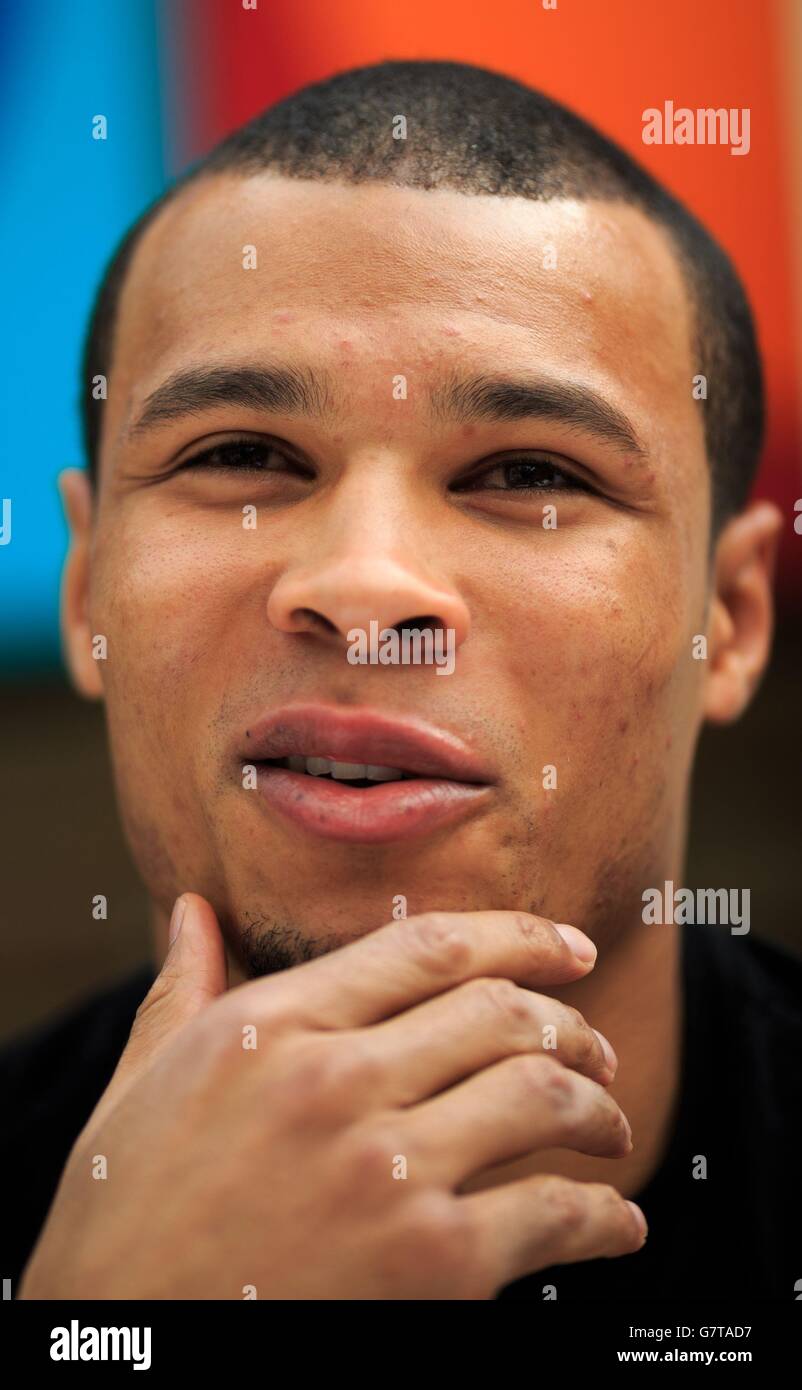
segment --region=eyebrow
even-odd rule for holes
[[[631,422],[620,410],[591,388],[544,378],[509,377],[483,374],[467,379],[453,379],[430,390],[429,399],[433,417],[447,423],[480,421],[491,422],[549,419],[591,435],[643,459],[649,454]],[[220,405],[240,405],[263,412],[322,417],[333,409],[333,395],[329,376],[296,367],[241,364],[189,369],[176,373],[149,394],[127,433],[132,439],[165,422],[189,415],[196,415]]]
[[[649,453],[631,422],[620,410],[591,388],[547,379],[480,375],[467,380],[455,380],[434,389],[431,396],[434,413],[441,419],[449,421],[516,421],[531,418],[550,419],[598,438],[645,460]]]
[[[262,411],[321,416],[332,408],[328,378],[300,368],[236,365],[213,368],[189,369],[176,373],[152,392],[146,399],[141,411],[128,430],[129,437],[135,437],[165,422],[189,415],[196,415],[220,405],[239,405]]]

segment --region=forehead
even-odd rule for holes
[[[119,307],[114,359],[115,399],[126,421],[149,392],[176,370],[278,351],[311,364],[352,352],[369,371],[370,363],[418,360],[428,367],[523,365],[584,380],[658,425],[662,406],[691,420],[692,313],[682,275],[666,234],[635,208],[620,203],[534,200],[395,187],[286,179],[266,173],[248,177],[220,175],[190,184],[145,232],[126,279]],[[242,261],[255,253],[255,267],[247,270]]]

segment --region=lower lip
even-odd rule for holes
[[[369,788],[359,788],[265,764],[258,764],[258,790],[268,804],[304,830],[322,837],[351,843],[372,844],[402,840],[423,834],[466,817],[480,807],[492,790],[490,786],[427,778],[381,783]]]

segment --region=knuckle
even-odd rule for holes
[[[562,1005],[562,1016],[567,1024],[573,1028],[582,1030],[587,1029],[587,1025],[583,1016],[578,1009],[569,1005]]]
[[[200,1038],[206,1045],[210,1055],[223,1063],[249,1053],[251,1049],[258,1054],[268,1047],[272,1049],[286,1033],[291,1020],[271,1003],[266,1006],[262,1001],[250,1000],[246,1008],[244,999],[229,994],[220,997],[198,1015],[196,1022]],[[247,1034],[251,1045],[246,1049],[244,1042]]]
[[[392,1290],[396,1296],[413,1288],[419,1298],[424,1286],[429,1294],[460,1296],[467,1280],[466,1269],[468,1252],[474,1241],[467,1222],[456,1209],[457,1203],[445,1192],[428,1189],[416,1193],[406,1200],[383,1240],[377,1259],[380,1286]]]
[[[333,1051],[333,1059],[330,1063],[331,1084],[334,1090],[340,1090],[353,1095],[362,1095],[372,1090],[384,1075],[384,1066],[366,1041],[356,1035],[346,1037],[340,1033]]]
[[[427,969],[449,977],[468,968],[471,958],[471,947],[465,934],[455,923],[453,917],[433,911],[408,920],[405,924],[405,933],[413,942],[420,963]]]
[[[568,946],[565,939],[550,919],[522,913],[513,914],[519,941],[528,953],[533,966],[540,969],[545,966],[562,968],[567,960],[574,957],[573,949]]]
[[[263,978],[250,982],[216,1001],[215,1006],[228,1007],[242,1025],[249,1024],[256,1026],[260,1036],[276,1039],[292,1031],[301,1031],[304,1027],[304,1015],[283,986],[284,982],[271,978]]]
[[[630,1127],[624,1113],[619,1105],[605,1092],[605,1099],[611,1107],[610,1120],[611,1127],[618,1143],[628,1144],[631,1133]]]
[[[342,1076],[342,1065],[334,1049],[328,1040],[320,1042],[316,1040],[313,1044],[307,1046],[297,1060],[293,1069],[294,1073],[293,1079],[303,1092],[305,1098],[317,1101],[331,1094],[336,1088]]]
[[[571,1009],[570,1023],[575,1037],[575,1055],[579,1065],[589,1067],[597,1061],[599,1056],[601,1045],[596,1035],[579,1011]]]
[[[477,1230],[474,1221],[464,1206],[445,1193],[430,1190],[419,1194],[408,1203],[403,1222],[403,1241],[418,1268],[426,1268],[429,1278],[441,1282],[452,1292],[464,1289],[476,1279],[476,1258],[478,1250]]]
[[[530,1024],[532,1015],[525,991],[508,979],[501,977],[486,977],[476,981],[471,987],[478,1001],[481,1010],[501,1015],[505,1022],[516,1024]]]
[[[544,1200],[554,1227],[561,1235],[580,1230],[587,1220],[587,1191],[590,1186],[556,1176],[550,1178],[543,1192]]]
[[[396,1183],[393,1176],[398,1159],[406,1157],[404,1143],[398,1132],[390,1125],[375,1122],[369,1126],[354,1129],[348,1137],[343,1171],[349,1191],[353,1184],[358,1184],[358,1190],[364,1192],[379,1191],[388,1193],[398,1186],[405,1187],[405,1183]]]
[[[557,934],[546,919],[522,912],[513,912],[512,917],[512,926],[523,944],[535,959],[542,962],[544,951],[544,947],[553,946],[552,937],[559,939]]]
[[[308,1119],[311,1115],[315,1120],[332,1119],[347,1113],[355,1098],[357,1064],[348,1048],[328,1039],[304,1040],[301,1045],[295,1045],[280,1077],[275,1080],[284,1109]]]
[[[531,1096],[556,1111],[562,1111],[574,1102],[575,1094],[575,1081],[574,1074],[555,1058],[541,1054],[533,1054],[514,1059],[511,1064],[516,1068],[520,1085],[527,1096]]]

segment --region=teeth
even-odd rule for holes
[[[386,782],[403,779],[404,773],[399,769],[378,765],[370,765],[342,762],[316,757],[291,756],[282,760],[285,766],[296,772],[304,772],[313,776],[329,776],[336,780],[348,781],[367,780],[378,782]]]

